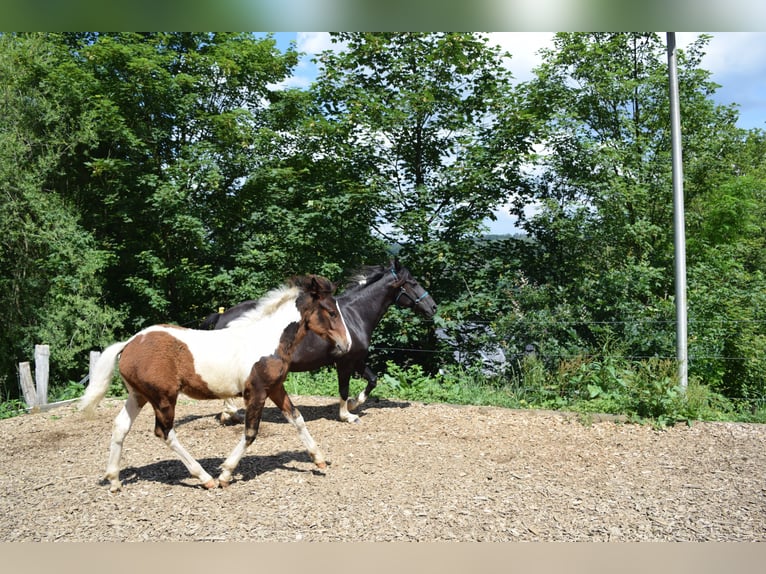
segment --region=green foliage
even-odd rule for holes
[[[82,226],[78,211],[58,193],[57,181],[73,150],[89,140],[89,118],[78,118],[83,103],[79,75],[57,45],[41,35],[5,36],[0,37],[0,77],[4,78],[0,104],[5,111],[0,117],[0,175],[4,197],[0,207],[0,300],[4,311],[4,321],[0,333],[0,369],[15,379],[16,363],[30,360],[35,344],[44,343],[51,347],[51,389],[65,380],[82,377],[84,359],[88,351],[110,340],[124,317],[117,309],[104,304],[102,272],[112,261],[108,251],[101,249],[91,233]],[[9,385],[3,390],[13,397],[19,395],[16,385]]]
[[[19,399],[13,399],[5,401],[0,401],[0,420],[15,417],[25,412],[25,405],[23,401]]]
[[[602,413],[626,416],[626,420],[646,422],[660,426],[696,420],[747,420],[749,415],[737,411],[732,403],[692,377],[684,393],[678,385],[675,362],[662,360],[628,361],[617,355],[598,358],[562,361],[557,370],[551,372],[536,356],[529,356],[519,361],[515,376],[511,380],[488,379],[479,366],[471,368],[455,367],[434,376],[428,375],[416,364],[405,368],[389,362],[375,394],[399,399],[462,404],[483,404],[509,407],[569,410],[581,413]],[[753,419],[763,414],[753,413]]]
[[[418,364],[403,368],[392,362],[388,362],[386,371],[380,378],[379,384],[375,391],[376,395],[408,400],[416,400],[426,402],[440,402],[458,404],[494,405],[509,407],[519,406],[517,401],[503,389],[499,389],[488,383],[479,368],[470,368],[456,367],[435,375],[427,375]]]
[[[65,385],[60,386],[56,389],[54,394],[49,393],[48,402],[52,403],[74,399],[81,397],[84,392],[85,388],[84,386],[78,383],[71,381]]]
[[[336,372],[334,368],[323,368],[313,372],[290,372],[285,382],[285,388],[288,394],[296,394],[326,396],[336,396],[338,391],[338,382]],[[354,386],[350,383],[350,387]]]
[[[87,353],[157,321],[194,326],[211,310],[257,296],[296,273],[317,272],[339,281],[356,266],[381,262],[394,250],[436,299],[441,313],[432,321],[392,307],[375,332],[370,363],[384,374],[380,389],[410,398],[599,411],[664,422],[722,416],[763,422],[766,402],[766,207],[766,133],[738,130],[736,107],[715,105],[710,73],[699,67],[709,38],[702,36],[679,56],[687,224],[691,379],[685,396],[678,393],[672,361],[675,346],[671,180],[665,44],[658,35],[646,33],[561,33],[530,81],[512,85],[507,56],[476,33],[346,33],[333,35],[339,48],[319,55],[320,76],[308,90],[281,87],[299,61],[294,46],[280,53],[273,37],[239,33],[0,34],[0,301],[4,310],[0,339],[0,384],[10,413],[17,395],[16,362],[27,360],[37,342],[51,345],[52,395],[71,396],[86,368]],[[483,224],[501,205],[510,206],[523,236],[482,240]],[[296,381],[335,395],[334,372]],[[124,387],[116,380],[109,393],[124,396]],[[502,352],[507,363],[491,363]]]
[[[18,416],[26,412],[26,404],[21,398],[13,398],[5,392],[6,385],[2,384],[0,387],[0,420]],[[0,383],[4,383],[2,375],[0,377]]]
[[[764,192],[766,181],[759,177],[740,176],[726,181],[714,190],[698,194],[691,206],[691,234],[689,245],[690,352],[699,357],[694,372],[705,379],[713,388],[731,398],[758,401],[766,400],[766,313],[766,226],[766,198]]]
[[[492,215],[493,210],[519,183],[519,165],[528,144],[524,137],[523,111],[516,106],[508,72],[503,64],[504,55],[479,35],[466,33],[334,33],[333,40],[344,45],[341,50],[325,52],[318,57],[322,68],[316,83],[316,93],[323,114],[341,139],[336,149],[346,154],[378,199],[371,224],[377,234],[391,244],[398,244],[410,270],[424,280],[437,301],[452,299],[455,289],[450,272],[467,264],[472,251],[466,248],[482,230],[483,220]]]

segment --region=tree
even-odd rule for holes
[[[83,222],[116,256],[108,274],[108,293],[114,304],[129,304],[133,328],[160,321],[194,322],[205,314],[211,297],[208,285],[233,262],[233,245],[238,245],[238,233],[251,216],[249,198],[242,196],[243,182],[266,161],[260,154],[269,105],[276,97],[273,86],[288,76],[298,57],[293,48],[283,54],[276,50],[273,38],[257,38],[248,34],[198,33],[67,34],[64,38],[73,62],[86,76],[91,107],[83,113],[98,116],[91,145],[77,149],[58,184],[83,214]]]
[[[249,175],[241,190],[242,211],[249,214],[233,232],[230,251],[233,261],[218,280],[241,285],[234,300],[253,297],[261,288],[282,280],[285,274],[316,272],[339,282],[345,273],[365,263],[385,258],[385,244],[370,231],[376,215],[377,196],[363,182],[352,155],[342,152],[338,142],[339,127],[323,117],[312,91],[285,90],[271,103],[263,144],[258,151],[263,160]]]
[[[670,144],[665,45],[657,35],[632,33],[556,34],[553,49],[546,50],[535,78],[522,88],[528,112],[536,117],[535,138],[542,152],[532,158],[530,185],[517,197],[516,214],[531,240],[517,245],[526,281],[524,303],[535,306],[509,318],[504,333],[508,340],[522,342],[540,333],[536,323],[520,319],[544,315],[549,325],[557,322],[564,327],[552,338],[554,353],[597,351],[610,340],[618,340],[622,351],[633,357],[670,356],[674,355],[672,213]],[[731,394],[736,380],[752,389],[763,374],[762,363],[753,361],[764,345],[760,315],[762,284],[762,216],[758,191],[762,186],[762,139],[737,128],[735,106],[717,106],[710,97],[717,87],[699,65],[709,37],[702,36],[678,57],[689,243],[689,303],[694,335],[690,343],[690,374],[709,378],[714,387]],[[722,362],[700,358],[718,355],[743,358],[751,370],[721,368]],[[747,324],[752,354],[733,331]],[[727,331],[710,328],[714,316],[737,325]],[[537,207],[530,215],[529,204]]]
[[[99,247],[93,236],[82,227],[77,211],[61,195],[55,183],[73,148],[88,141],[92,124],[78,113],[84,103],[78,87],[78,75],[56,41],[42,34],[0,36],[0,107],[0,177],[3,199],[0,203],[0,304],[4,310],[0,338],[0,383],[3,397],[19,396],[14,374],[16,363],[30,359],[36,343],[45,343],[51,346],[51,378],[54,386],[70,380],[79,380],[87,371],[88,352],[109,341],[120,325],[124,315],[104,302],[102,274],[111,256]]]
[[[473,34],[419,33],[335,33],[332,40],[343,45],[341,52],[328,51],[320,55],[321,72],[315,85],[327,119],[343,127],[345,151],[354,154],[354,163],[364,170],[366,183],[382,197],[377,208],[376,230],[386,241],[400,243],[417,258],[424,271],[434,271],[445,265],[435,260],[445,244],[454,245],[481,232],[483,221],[516,184],[517,154],[526,144],[495,136],[502,116],[509,126],[516,111],[511,104],[510,78],[498,49],[490,46],[485,38]]]
[[[761,166],[746,175],[737,176],[698,196],[690,204],[690,239],[688,246],[689,265],[690,353],[697,371],[703,373],[711,387],[731,398],[748,400],[747,407],[755,407],[766,399],[766,224],[766,195],[766,179],[752,173],[763,172],[763,160],[761,155]],[[740,165],[750,163],[745,159]]]
[[[672,295],[672,213],[666,47],[657,34],[619,33],[562,33],[556,35],[553,49],[546,50],[535,78],[523,87],[527,110],[537,118],[535,137],[542,151],[532,161],[530,186],[516,197],[515,211],[521,225],[535,242],[524,244],[524,268],[532,283],[548,284],[560,290],[556,297],[568,300],[582,319],[595,322],[614,322],[620,337],[629,335],[619,326],[622,321],[668,320],[669,306],[660,303]],[[708,96],[715,89],[707,73],[697,69],[706,38],[702,37],[679,59],[685,158],[696,158],[701,151],[696,135],[704,126],[706,133],[731,131],[731,115],[717,114]],[[647,332],[641,329],[630,336],[630,349],[638,355],[667,354],[672,330],[661,336],[658,322]],[[584,325],[577,330],[577,336],[594,345],[598,334]],[[526,208],[531,204],[538,207],[531,216]]]
[[[522,114],[515,104],[504,55],[481,35],[462,33],[333,33],[333,41],[342,47],[337,51],[327,51],[318,56],[321,69],[315,88],[325,119],[335,127],[338,154],[347,154],[369,191],[376,214],[374,231],[388,243],[398,247],[409,268],[427,284],[437,301],[447,303],[463,290],[463,270],[475,253],[474,239],[484,231],[483,223],[517,186],[520,159],[527,147]],[[387,314],[378,333],[381,338],[398,341],[397,348],[434,339],[432,334],[413,329],[404,336],[403,320],[394,312]]]

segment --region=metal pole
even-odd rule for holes
[[[686,279],[686,259],[684,209],[682,153],[676,51],[675,33],[667,32],[667,41],[671,131],[672,153],[672,174],[674,213],[675,282],[677,354],[679,383],[684,393],[687,387],[688,377],[687,317]]]

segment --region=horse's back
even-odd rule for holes
[[[168,325],[157,325],[145,329],[136,335],[124,350],[120,362],[120,371],[123,378],[134,386],[151,381],[154,385],[177,384],[185,394],[199,398],[209,398],[235,396],[240,393],[254,363],[261,357],[273,353],[274,342],[269,340],[253,341],[237,330],[223,330],[207,331],[181,328]]]

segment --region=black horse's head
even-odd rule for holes
[[[395,279],[394,285],[399,291],[394,302],[401,307],[411,309],[421,313],[427,317],[433,317],[437,310],[437,306],[434,300],[428,292],[423,288],[406,267],[401,266],[397,258],[390,263],[390,272]]]

